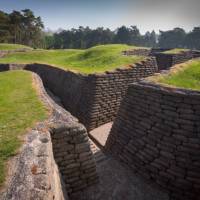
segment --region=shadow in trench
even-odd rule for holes
[[[94,185],[77,194],[69,199],[74,200],[123,200],[121,199],[130,200],[168,200],[170,199],[167,193],[154,185],[150,182],[142,178],[137,174],[134,173],[124,165],[118,161],[113,158],[110,154],[106,154],[102,152],[102,150],[97,147],[94,142],[90,140],[92,150],[94,154],[97,165],[97,170],[100,180],[99,184]]]
[[[0,72],[7,71],[11,68],[8,67],[11,65],[7,64],[0,64]]]

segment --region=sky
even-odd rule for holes
[[[147,31],[155,30],[156,32],[168,30],[177,27],[183,28],[187,31],[191,30],[196,26],[200,26],[200,0],[0,0],[0,10],[10,13],[13,10],[21,10],[27,8],[31,9],[36,15],[41,17],[46,29],[56,30],[60,28],[65,29],[77,28],[80,26],[88,26],[92,28],[101,27],[109,28],[113,30],[120,26],[124,25],[128,26],[135,25],[140,29],[141,33],[145,33]]]

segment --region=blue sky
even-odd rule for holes
[[[200,26],[200,14],[199,10],[200,6],[200,0],[124,0],[54,0],[0,0],[0,10],[10,12],[13,10],[19,10],[28,8],[34,11],[35,15],[41,16],[46,28],[49,28],[53,30],[60,28],[67,29],[72,28],[76,28],[79,26],[89,26],[93,28],[100,26],[111,28],[112,30],[122,25],[137,25],[143,34],[146,31],[155,29],[158,33],[159,29],[166,30],[179,26],[187,30],[191,30],[195,26]]]

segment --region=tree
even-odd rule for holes
[[[150,47],[156,47],[157,44],[156,39],[156,35],[155,31],[152,31],[151,34],[148,30],[142,38],[144,39],[142,39],[143,41],[142,42],[143,46]]]
[[[54,36],[50,35],[44,35],[44,48],[48,49],[52,49],[53,48],[55,43]]]
[[[13,11],[9,16],[10,27],[11,29],[10,31],[13,36],[13,43],[19,43],[23,42],[21,40],[21,36],[23,28],[22,23],[23,16],[20,12],[16,11]]]
[[[152,47],[156,47],[157,43],[157,37],[155,32],[154,29],[151,33],[150,40],[151,41],[149,46]]]
[[[137,26],[131,26],[131,28],[129,30],[131,39],[129,44],[138,45],[140,45],[142,43],[142,39],[139,29],[138,30]]]
[[[163,48],[182,48],[184,47],[184,43],[186,36],[186,34],[184,30],[180,28],[175,28],[175,29],[167,31],[163,32],[165,31],[160,31],[159,42],[159,46]]]
[[[23,35],[23,43],[32,46],[37,46],[41,40],[41,31],[44,26],[42,22],[40,17],[35,17],[33,12],[29,9],[24,9],[26,10],[22,10],[23,17],[22,17]]]
[[[115,39],[115,40],[117,43],[130,44],[132,39],[131,36],[131,34],[129,28],[128,28],[124,26],[123,26],[119,28],[118,27],[117,33]]]
[[[189,48],[195,49],[199,49],[200,51],[200,27],[195,27],[192,31],[187,34],[185,41],[185,45]]]
[[[43,31],[44,26],[42,21],[40,17],[36,17],[33,12],[29,9],[25,9],[21,11],[14,11],[9,14],[2,11],[0,11],[0,42],[14,43],[18,43],[28,45],[33,47],[52,48],[64,49],[70,48],[85,49],[96,45],[105,44],[119,43],[124,44],[141,46],[154,47],[158,46],[164,48],[189,48],[200,49],[200,27],[195,27],[191,32],[187,33],[183,29],[178,27],[168,31],[160,31],[159,37],[154,31],[150,32],[148,31],[143,35],[141,35],[139,29],[135,26],[125,27],[127,26],[122,26],[118,28],[114,31],[100,27],[91,30],[88,26],[86,27],[81,26],[77,29],[73,29],[67,30],[60,29],[56,32],[49,35],[47,32]]]
[[[9,19],[9,15],[5,13],[2,11],[0,11],[0,42],[8,42],[11,38],[12,40],[12,35],[10,33]]]
[[[0,37],[1,35],[0,42],[2,42],[19,43],[32,46],[37,46],[39,47],[42,43],[44,36],[43,38],[42,30],[44,26],[40,17],[35,17],[33,12],[29,9],[25,9],[20,12],[14,10],[12,13],[8,14],[1,11],[0,12]]]

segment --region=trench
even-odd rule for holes
[[[116,159],[110,154],[108,152],[104,151],[104,147],[112,126],[112,122],[107,123],[100,123],[89,129],[89,140],[93,154],[96,161],[97,172],[99,176],[99,183],[84,189],[75,194],[71,195],[71,199],[86,199],[90,200],[103,199],[122,199],[124,198],[128,200],[134,199],[141,200],[171,199],[168,194],[168,192],[162,190],[152,183],[149,182],[140,175],[131,170],[125,165],[120,162]],[[59,92],[56,92],[54,96],[53,94],[56,90],[56,88],[53,88],[54,91],[51,90],[51,95],[54,100],[59,104],[65,108],[69,108],[63,100],[67,101],[67,95],[63,99],[63,95],[59,96]],[[168,69],[172,66],[171,56],[169,61],[164,62],[164,67],[159,69]],[[46,80],[46,74],[43,72],[41,77],[45,78],[44,82],[47,88],[50,83],[48,77]],[[176,58],[175,62],[179,63],[185,60],[181,57],[180,59]],[[82,123],[87,126],[87,120],[85,121],[81,119]],[[74,112],[75,115],[79,117],[79,113]],[[128,161],[124,163],[129,165],[129,161]],[[80,98],[77,102],[82,100]],[[41,74],[41,72],[38,73]],[[52,88],[47,89],[53,89]]]
[[[89,139],[90,147],[93,153],[96,163],[97,173],[99,177],[99,182],[78,191],[70,195],[70,199],[90,200],[105,199],[121,200],[122,199],[130,200],[134,199],[139,200],[168,200],[170,199],[167,192],[162,190],[152,183],[143,178],[138,174],[129,169],[128,167],[116,159],[110,154],[103,150],[113,122],[108,123],[106,118],[106,120],[96,124],[88,128],[89,132]],[[24,69],[31,71],[36,72],[41,78],[48,94],[59,105],[77,117],[77,115],[79,119],[87,128],[88,126],[88,121],[90,116],[84,114],[90,112],[90,109],[88,110],[92,103],[89,96],[82,98],[81,96],[84,92],[88,92],[88,94],[96,88],[91,84],[87,85],[85,81],[85,77],[79,76],[69,72],[68,74],[59,69],[52,68],[48,70],[49,66],[37,65],[27,65]],[[9,70],[10,66],[5,64],[1,70],[2,71]],[[147,76],[153,73],[155,71],[150,71],[150,73],[144,75]],[[98,79],[93,82],[90,83],[98,83]],[[80,105],[80,102],[84,102],[85,103]],[[67,75],[66,77],[62,74]],[[89,86],[89,89],[86,87]]]
[[[133,172],[125,165],[120,162],[111,155],[105,151],[104,152],[104,147],[111,128],[113,123],[107,123],[89,132],[89,140],[92,151],[96,162],[97,172],[99,178],[99,182],[81,191],[70,196],[70,200],[97,200],[101,199],[108,200],[119,200],[123,199],[130,200],[136,199],[137,200],[169,200],[168,193],[140,176],[139,174]],[[55,95],[47,88],[46,90],[51,98],[59,105],[63,107],[62,102],[59,97]],[[105,135],[102,139],[101,135]]]

